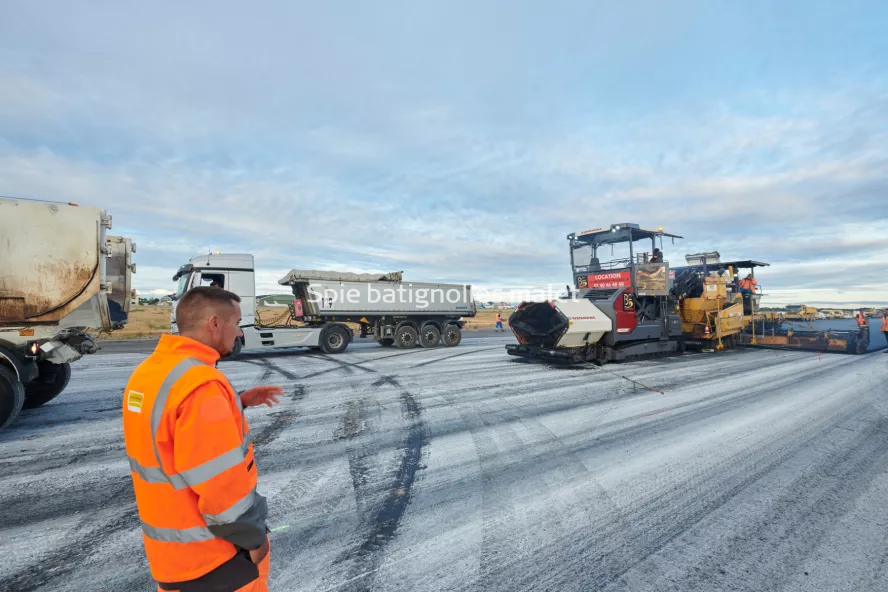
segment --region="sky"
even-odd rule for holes
[[[686,253],[717,250],[726,258],[758,259],[772,265],[757,273],[768,304],[888,305],[888,4],[881,2],[658,0],[591,1],[303,2],[34,2],[6,0],[0,22],[0,194],[104,207],[114,218],[114,231],[137,242],[135,287],[143,294],[170,294],[174,270],[194,255],[215,251],[255,254],[259,294],[286,291],[276,284],[289,268],[403,272],[406,280],[469,283],[492,300],[523,289],[571,282],[567,234],[622,221],[679,234],[685,239],[665,245],[666,259],[681,264]]]

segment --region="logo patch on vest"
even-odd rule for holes
[[[127,409],[132,412],[141,413],[143,405],[144,399],[144,394],[131,390],[127,393]]]

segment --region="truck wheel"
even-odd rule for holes
[[[396,331],[395,340],[396,347],[400,349],[409,349],[413,348],[417,345],[418,337],[416,330],[411,326],[407,325],[403,325]]]
[[[70,363],[56,364],[40,363],[39,368],[39,376],[25,386],[26,397],[23,405],[23,409],[34,409],[46,404],[57,396],[66,388],[71,376],[71,368]]]
[[[451,347],[458,346],[461,341],[461,331],[458,326],[450,324],[445,327],[443,334],[443,342],[445,346]]]
[[[441,332],[433,325],[429,324],[422,327],[419,341],[422,348],[432,348],[437,346],[441,337]]]
[[[337,354],[342,352],[347,348],[348,342],[348,336],[345,330],[340,326],[335,325],[329,327],[322,332],[320,339],[320,350],[327,354]]]
[[[395,340],[392,338],[382,338],[378,340],[379,344],[384,347],[390,347],[394,345]]]
[[[13,422],[21,410],[25,399],[25,391],[24,387],[13,371],[4,366],[0,366],[0,431]]]

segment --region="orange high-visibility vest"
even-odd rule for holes
[[[757,284],[757,280],[753,279],[742,279],[739,283],[740,289],[750,290],[750,292],[754,292]]]
[[[884,316],[883,315],[882,322],[881,331],[884,332],[888,332],[888,317]]]
[[[858,326],[865,326],[868,324],[866,319],[864,315],[858,311],[857,316],[857,322]]]
[[[223,374],[214,367],[220,355],[212,349],[189,338],[164,334],[152,354],[135,369],[126,387],[123,403],[123,428],[145,549],[153,577],[160,583],[184,582],[202,577],[228,562],[234,561],[237,574],[230,576],[241,586],[258,577],[258,568],[248,560],[242,561],[243,549],[257,549],[266,539],[267,500],[256,492],[257,476],[250,434],[240,399]]]

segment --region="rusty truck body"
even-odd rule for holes
[[[102,209],[57,203],[0,198],[0,429],[10,425],[21,410],[38,407],[55,398],[67,385],[71,372],[70,363],[98,349],[90,332],[110,332],[127,322],[132,289],[131,276],[136,269],[131,259],[136,247],[129,238],[110,235],[111,217]]]

